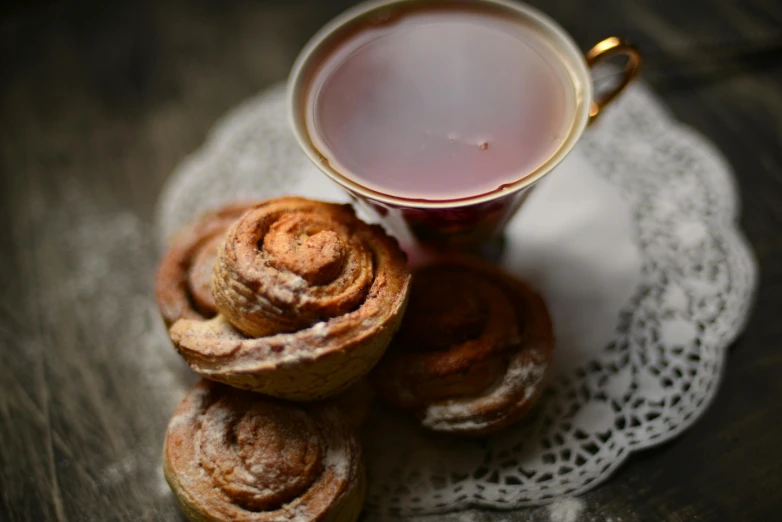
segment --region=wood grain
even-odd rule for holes
[[[155,198],[171,168],[202,143],[216,118],[243,99],[284,78],[301,45],[319,27],[351,1],[178,1],[160,2],[18,2],[0,15],[0,350],[0,521],[180,520],[158,472],[165,423],[192,377],[154,332],[160,327],[151,307],[153,270],[159,254],[152,238]],[[610,34],[628,35],[648,56],[647,76],[678,118],[704,133],[723,152],[735,170],[743,201],[742,224],[761,264],[761,277],[755,310],[746,331],[732,349],[724,382],[713,405],[696,425],[674,441],[632,457],[607,483],[585,496],[584,520],[659,521],[775,520],[782,511],[782,354],[782,324],[775,315],[782,307],[782,52],[782,4],[777,0],[595,0],[534,1],[561,22],[584,48]],[[477,514],[476,520],[548,520],[545,510],[530,510],[514,514]]]

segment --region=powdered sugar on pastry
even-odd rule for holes
[[[497,384],[478,397],[470,397],[436,403],[426,408],[421,422],[426,427],[440,431],[458,431],[482,429],[489,425],[489,422],[481,420],[485,411],[493,405],[501,405],[509,396],[520,397],[524,400],[528,400],[541,391],[546,371],[547,365],[528,361],[514,360],[509,366],[507,372]]]
[[[386,357],[375,373],[378,396],[394,408],[414,413],[422,426],[431,430],[469,436],[487,435],[521,419],[533,406],[542,393],[554,346],[552,323],[546,306],[539,294],[528,285],[493,266],[473,260],[462,259],[441,262],[421,268],[415,273],[410,308],[399,334],[394,340]]]
[[[164,453],[164,471],[167,480],[189,518],[201,520],[231,520],[237,522],[265,521],[270,522],[355,521],[360,511],[364,493],[364,475],[359,446],[351,428],[333,404],[302,405],[275,400],[203,380],[183,400],[169,424]]]

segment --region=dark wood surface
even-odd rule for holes
[[[0,521],[91,520],[181,520],[156,471],[165,424],[177,398],[165,399],[164,391],[183,388],[193,379],[185,373],[160,374],[169,361],[156,353],[156,325],[150,309],[153,270],[159,254],[152,237],[156,195],[174,166],[202,143],[211,125],[229,108],[272,83],[283,80],[300,47],[316,29],[350,3],[343,1],[197,1],[185,2],[16,2],[0,10],[0,475]],[[742,225],[759,259],[761,274],[754,313],[744,333],[731,350],[723,383],[714,404],[696,425],[669,444],[632,456],[609,481],[584,497],[583,521],[769,521],[782,519],[782,319],[782,154],[782,3],[778,0],[594,0],[539,0],[534,2],[562,23],[585,49],[606,35],[621,34],[636,40],[648,57],[647,79],[680,119],[701,131],[722,150],[735,170],[743,201]],[[548,520],[542,509],[476,516],[475,520]],[[124,333],[143,331],[146,324],[151,335],[128,339]]]

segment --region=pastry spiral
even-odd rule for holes
[[[221,243],[227,230],[245,211],[252,207],[251,203],[229,205],[204,216],[192,226],[186,229],[177,237],[161,262],[156,279],[156,298],[162,317],[168,327],[180,318],[192,319],[212,318],[217,312],[211,289],[212,274],[218,247]]]
[[[424,267],[414,274],[409,308],[400,331],[373,376],[379,399],[399,409],[415,412],[423,426],[432,430],[472,436],[492,433],[520,419],[534,404],[541,394],[551,359],[554,341],[551,319],[542,298],[526,284],[488,265],[472,261],[455,261]]]
[[[333,404],[325,403],[303,405],[281,401],[204,380],[191,390],[176,410],[169,424],[164,447],[164,474],[183,511],[191,521],[206,522],[301,522],[318,521],[348,522],[357,520],[363,503],[365,480],[360,448],[351,428]]]
[[[218,315],[212,320],[184,319],[176,322],[169,331],[175,346],[191,367],[202,376],[234,386],[292,400],[316,400],[338,394],[368,372],[382,355],[399,326],[407,300],[410,276],[406,266],[406,258],[396,242],[378,226],[370,226],[357,219],[350,207],[291,197],[268,201],[254,206],[230,228],[218,252],[213,275],[212,288]]]

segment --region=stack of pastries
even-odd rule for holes
[[[446,260],[409,272],[404,251],[381,227],[361,222],[350,207],[289,196],[262,202],[231,205],[207,215],[178,236],[161,262],[156,283],[156,298],[176,351],[204,379],[187,394],[169,423],[164,450],[164,473],[183,511],[191,521],[354,521],[360,516],[366,484],[357,431],[374,398],[409,415],[425,429],[465,436],[485,436],[522,419],[542,394],[554,344],[551,320],[543,300],[530,286],[479,260]]]

